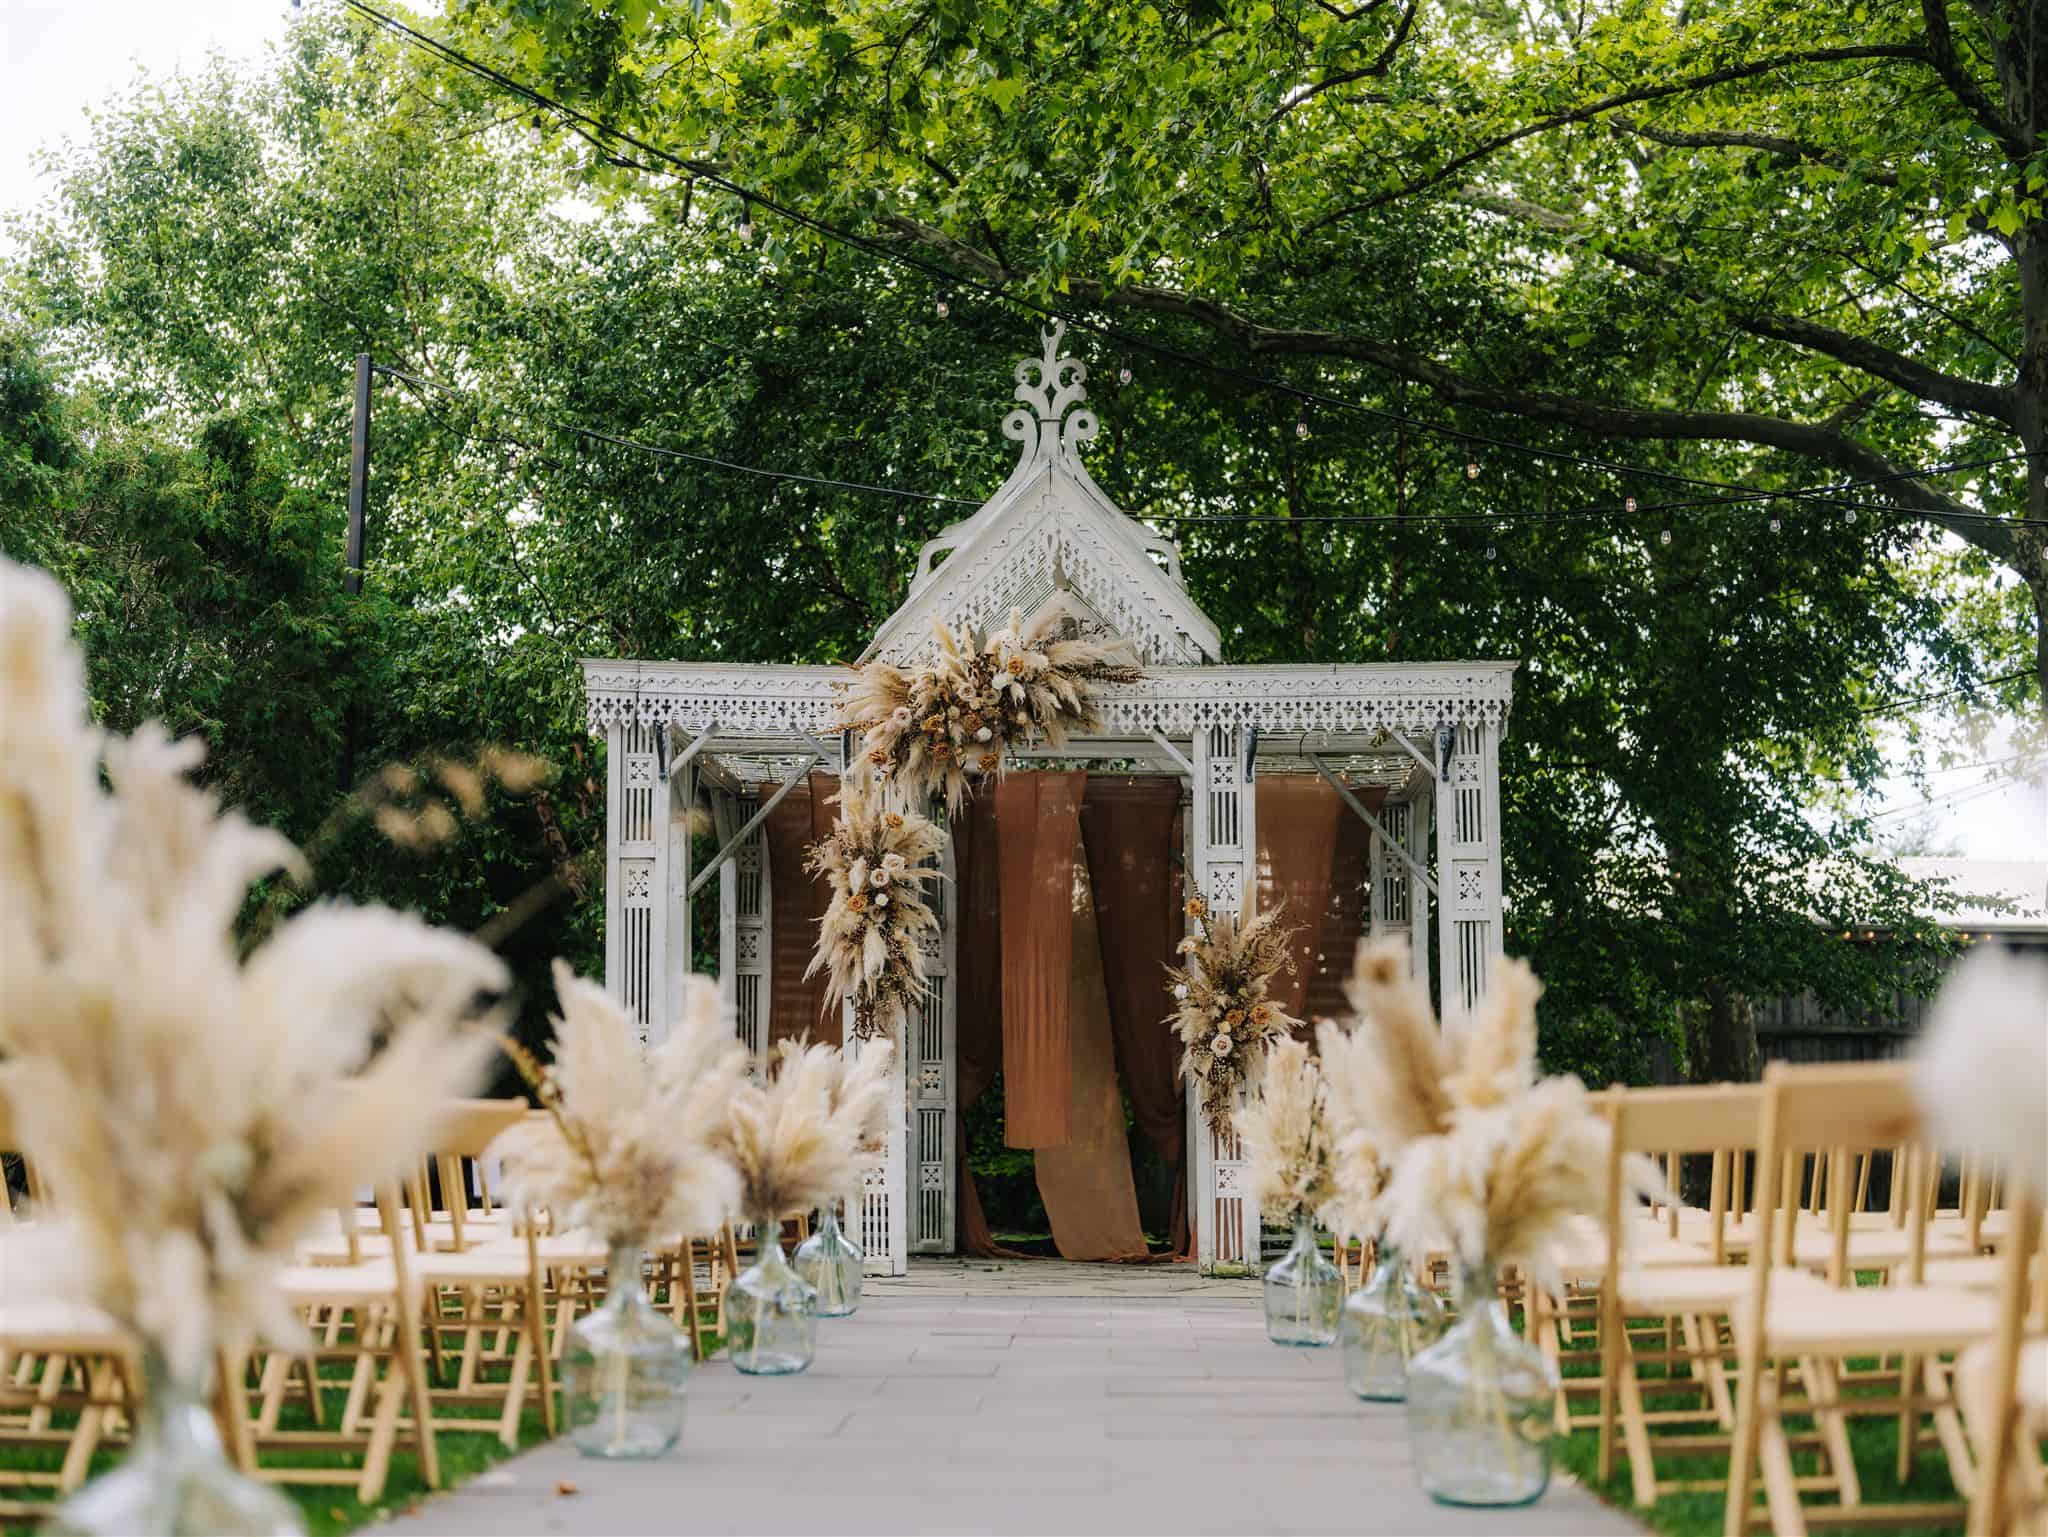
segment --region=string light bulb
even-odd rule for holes
[[[1295,431],[1298,438],[1305,440],[1309,434],[1309,428],[1304,414],[1299,414],[1295,426]]]
[[[1636,498],[1629,496],[1624,498],[1624,508],[1625,512],[1632,514],[1637,510],[1638,504]]]
[[[1845,510],[1844,515],[1844,523],[1848,526],[1854,526],[1857,520],[1857,513],[1853,508]]]
[[[1495,545],[1489,544],[1486,549],[1485,555],[1488,561],[1496,560],[1497,552]]]
[[[739,239],[744,243],[750,243],[754,235],[754,226],[752,218],[750,200],[743,200],[742,216],[736,230]]]
[[[545,128],[542,118],[537,115],[531,119],[528,129],[528,140],[535,147],[541,147],[545,141]]]
[[[1769,528],[1771,532],[1776,533],[1781,532],[1781,521],[1780,517],[1773,515],[1769,521]]]
[[[1660,530],[1659,540],[1661,545],[1668,546],[1672,543],[1672,531],[1668,528]]]
[[[1333,554],[1335,547],[1333,536],[1327,534],[1322,542],[1322,552],[1326,555]]]
[[[1119,370],[1118,378],[1121,385],[1127,386],[1132,382],[1133,373],[1129,365],[1124,365]]]
[[[1468,461],[1465,470],[1468,480],[1476,480],[1480,472],[1479,466],[1476,461]]]
[[[949,317],[950,307],[947,297],[942,294],[937,300],[935,306],[937,317],[943,320]]]

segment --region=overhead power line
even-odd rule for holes
[[[1373,526],[1420,524],[1490,528],[1585,519],[1655,519],[1679,511],[1703,511],[1797,498],[1794,493],[1754,491],[1718,498],[1699,498],[1622,506],[1607,503],[1560,509],[1456,513],[1396,514],[1307,514],[1283,518],[1250,514],[1138,513],[1144,521],[1213,527],[1257,525],[1276,530],[1292,526]],[[563,435],[661,459],[682,462],[763,479],[947,505],[975,507],[983,504],[971,498],[748,464],[626,437],[596,428],[573,424],[550,430]],[[384,364],[371,364],[374,371],[413,388],[433,391],[475,411],[474,403],[458,388]],[[1916,467],[1868,481],[1837,481],[1828,489],[1846,491],[1866,490],[1894,478],[1949,472],[1973,466],[1966,462]],[[543,445],[502,432],[456,427],[463,435],[541,455],[550,454]]]
[[[1549,460],[1618,476],[1640,478],[1704,489],[1753,495],[1740,485],[1504,439],[1430,419],[1369,406],[1285,380],[1228,365],[1082,316],[1067,314],[993,281],[951,269],[825,221],[735,181],[712,166],[686,158],[557,99],[361,0],[342,0],[346,6],[439,59],[518,98],[568,124],[618,164],[654,171],[617,155],[610,145],[623,144],[673,169],[669,173],[705,183],[740,200],[745,209],[762,209],[814,234],[937,281],[948,292],[968,289],[1047,319],[1061,320],[1119,345],[1247,386],[1311,404],[1443,436],[1464,444]],[[1935,516],[1948,521],[2019,526],[2040,521],[1989,514],[1886,507],[1870,510],[1916,518]],[[1776,498],[1840,507],[1820,491],[1801,490],[1778,493]],[[2031,457],[2025,450],[1986,463]]]

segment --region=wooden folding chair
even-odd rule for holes
[[[1898,1414],[1902,1474],[1908,1470],[1923,1413],[1932,1410],[1947,1446],[1954,1403],[1921,1389],[1920,1363],[1988,1338],[1996,1324],[1996,1302],[1981,1294],[1924,1284],[1925,1188],[1933,1179],[1934,1161],[1918,1148],[1919,1119],[1904,1064],[1836,1064],[1796,1067],[1778,1062],[1765,1071],[1757,1214],[1747,1292],[1734,1318],[1739,1374],[1735,1433],[1724,1518],[1726,1537],[1741,1537],[1754,1517],[1751,1495],[1760,1470],[1769,1526],[1782,1536],[1805,1533],[1809,1517],[1832,1524],[1932,1524],[1960,1518],[1961,1503],[1864,1506],[1845,1429],[1849,1415]],[[1782,1169],[1801,1156],[1905,1145],[1907,1244],[1891,1285],[1858,1287],[1850,1258],[1850,1192],[1844,1188],[1827,1213],[1832,1243],[1824,1288],[1786,1285],[1785,1251],[1792,1247],[1792,1223],[1778,1221]],[[1811,1414],[1824,1437],[1839,1480],[1839,1506],[1808,1512],[1793,1466],[1786,1415]],[[1897,1355],[1902,1361],[1897,1397],[1846,1397],[1837,1368],[1848,1357]],[[1785,1393],[1785,1366],[1799,1361],[1806,1398],[1792,1402]]]
[[[1605,1187],[1607,1246],[1600,1282],[1599,1474],[1603,1481],[1612,1476],[1618,1441],[1627,1452],[1634,1500],[1646,1508],[1663,1494],[1720,1489],[1725,1480],[1668,1480],[1658,1478],[1657,1457],[1725,1454],[1731,1445],[1734,1418],[1721,1325],[1749,1289],[1747,1273],[1729,1265],[1725,1239],[1733,1163],[1758,1147],[1763,1091],[1747,1084],[1617,1091],[1607,1104],[1612,1133]],[[1629,1247],[1647,1225],[1668,1240],[1670,1207],[1652,1224],[1636,1219],[1625,1175],[1629,1154],[1664,1153],[1669,1184],[1676,1190],[1686,1155],[1712,1157],[1708,1207],[1686,1227],[1699,1247],[1697,1263],[1644,1263]],[[1645,1390],[1661,1395],[1690,1394],[1695,1405],[1645,1410]],[[1631,1332],[1648,1323],[1664,1336],[1648,1349],[1640,1348]],[[1687,1368],[1690,1377],[1643,1378],[1640,1367]],[[1838,1474],[1830,1470],[1810,1481],[1815,1488],[1838,1488]],[[1787,1272],[1780,1286],[1818,1285],[1802,1272]]]
[[[2043,1221],[2040,1201],[2016,1191],[2005,1225],[2007,1239],[2000,1255],[1999,1315],[1995,1337],[1972,1346],[1957,1362],[1958,1391],[1977,1464],[1967,1530],[1988,1537],[2048,1530],[2048,1478],[2044,1473],[2038,1445],[2048,1433],[2048,1275],[2043,1274]]]
[[[381,1254],[358,1253],[354,1264],[298,1265],[283,1272],[279,1282],[286,1298],[310,1324],[324,1324],[310,1355],[301,1358],[273,1350],[262,1363],[258,1379],[256,1412],[247,1434],[257,1453],[256,1475],[276,1484],[350,1486],[365,1504],[382,1496],[403,1425],[414,1447],[423,1481],[430,1490],[440,1488],[439,1454],[431,1430],[431,1402],[421,1347],[422,1295],[411,1244],[404,1241],[396,1186],[376,1191]],[[350,1366],[344,1402],[331,1425],[323,1402],[319,1363],[339,1360]],[[280,1425],[294,1366],[304,1373],[309,1427],[288,1430]],[[359,1454],[359,1467],[262,1462],[263,1451]],[[354,1211],[342,1213],[346,1233],[354,1239]]]
[[[450,1214],[446,1232],[461,1248],[434,1247],[441,1239],[427,1226],[431,1213],[414,1204],[412,1222],[402,1226],[400,1236],[414,1247],[413,1270],[427,1290],[425,1325],[436,1373],[429,1392],[436,1407],[433,1430],[465,1433],[494,1432],[507,1448],[516,1448],[524,1407],[537,1389],[547,1434],[555,1434],[555,1411],[542,1242],[532,1213],[521,1214],[517,1232],[485,1237]],[[496,1138],[530,1114],[525,1101],[454,1101],[443,1111],[432,1143],[435,1158],[479,1158]],[[440,1405],[496,1407],[495,1419],[438,1413]],[[453,1384],[446,1383],[446,1354],[451,1335],[459,1348]],[[494,1380],[489,1372],[502,1359],[508,1373],[503,1381]],[[458,1181],[448,1186],[458,1206],[466,1201]],[[508,1355],[501,1347],[507,1337],[514,1342]]]

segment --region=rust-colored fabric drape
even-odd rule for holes
[[[1072,1056],[1069,1019],[1073,917],[1072,870],[1085,774],[1033,772],[1009,775],[996,786],[995,805],[1000,888],[1002,1039],[1006,1145],[1030,1148],[1059,1145],[1069,1139]]]
[[[1175,1255],[1187,1248],[1189,1237],[1185,1190],[1185,1092],[1178,1078],[1178,1042],[1165,1018],[1168,1008],[1165,972],[1184,927],[1175,863],[1180,786],[1171,779],[1098,777],[1088,780],[1080,817],[1094,902],[1117,1072],[1138,1129],[1168,1167],[1176,1170],[1171,1242]]]
[[[1135,1190],[1104,977],[1104,963],[1087,863],[1077,852],[1071,860],[1072,904],[1068,1030],[1070,1049],[1068,1137],[1057,1145],[1040,1145],[1034,1152],[1035,1179],[1060,1257],[1078,1261],[1143,1261],[1148,1255]]]
[[[1311,1022],[1317,1013],[1335,1013],[1343,1008],[1341,987],[1363,919],[1364,883],[1369,869],[1370,830],[1322,777],[1270,775],[1257,781],[1258,900],[1263,911],[1284,900],[1289,924],[1299,928],[1294,944],[1295,972],[1275,979],[1271,995],[1288,1011]],[[1385,798],[1383,788],[1353,790],[1370,810]]]
[[[803,978],[815,950],[819,922],[831,901],[828,886],[803,872],[806,848],[829,833],[836,816],[837,779],[823,772],[813,774],[776,805],[763,825],[768,851],[771,910],[769,1045],[808,1034],[812,1040],[840,1044],[843,1027],[839,1011],[823,1009],[824,977]],[[770,783],[757,786],[757,797],[763,804],[773,797],[780,785]]]
[[[993,794],[984,790],[952,818],[949,831],[955,862],[955,889],[950,895],[956,927],[955,974],[956,1012],[956,1240],[960,1254],[978,1257],[1002,1257],[1011,1253],[993,1240],[970,1168],[965,1128],[968,1112],[993,1083],[1002,1061],[1001,1005],[1002,1001],[1000,886]]]

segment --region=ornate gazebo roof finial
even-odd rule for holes
[[[1066,333],[1066,321],[1056,317],[1052,329],[1041,331],[1042,354],[1021,359],[1014,365],[1015,397],[1030,409],[1011,410],[1001,424],[1005,436],[1024,445],[1018,468],[1022,470],[1038,460],[1065,456],[1078,468],[1078,446],[1092,440],[1100,430],[1097,414],[1085,407],[1088,364],[1060,350]]]

